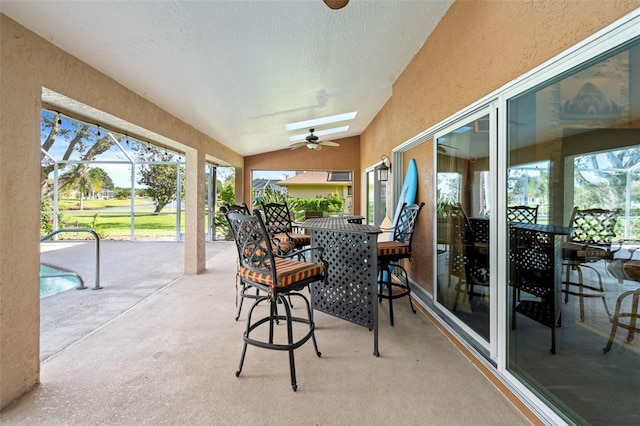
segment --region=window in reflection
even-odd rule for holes
[[[633,424],[640,418],[637,391],[640,387],[640,348],[631,331],[639,327],[637,302],[640,289],[640,173],[640,49],[637,43],[604,56],[508,101],[508,168],[507,197],[509,204],[537,207],[536,228],[527,228],[510,221],[503,233],[509,236],[507,303],[508,321],[508,369],[571,421],[582,424]]]
[[[370,225],[380,226],[387,215],[386,201],[387,195],[387,182],[378,180],[375,170],[371,170],[366,173],[365,179],[367,183],[366,200],[367,212],[366,223]]]
[[[534,223],[548,223],[549,181],[549,161],[544,161],[511,167],[508,172],[507,191],[507,203],[510,208],[514,208],[520,206],[537,207],[536,216]]]

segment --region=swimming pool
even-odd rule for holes
[[[75,276],[54,276],[57,274],[70,273],[70,271],[65,270],[45,264],[40,264],[40,298],[46,297],[83,285],[83,284],[79,278]]]

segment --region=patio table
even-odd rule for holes
[[[311,302],[314,309],[365,327],[374,332],[374,355],[379,357],[378,346],[378,300],[377,277],[377,237],[381,232],[380,228],[374,226],[355,223],[343,217],[335,218],[320,218],[308,219],[301,223],[299,227],[311,230],[311,245],[324,248],[323,258],[329,262],[327,283],[319,282],[311,285]]]

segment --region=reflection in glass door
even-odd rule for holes
[[[640,352],[637,333],[638,299],[640,288],[640,86],[640,38],[581,65],[569,61],[570,71],[560,76],[550,75],[547,81],[514,96],[507,101],[506,165],[507,173],[506,197],[509,204],[524,204],[537,209],[537,216],[532,216],[536,232],[502,229],[513,236],[509,241],[506,334],[506,369],[572,424],[627,425],[640,423],[640,407],[638,403]]]
[[[489,161],[489,114],[479,118],[466,122],[448,133],[437,137],[437,208],[438,212],[437,227],[437,302],[445,308],[482,339],[489,343],[490,318],[489,223],[492,203],[490,198]]]
[[[366,219],[367,223],[371,225],[380,226],[386,215],[386,194],[387,182],[382,182],[377,179],[375,170],[366,172],[367,191],[366,194],[367,215]]]

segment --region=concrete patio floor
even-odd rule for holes
[[[316,357],[310,342],[295,351],[299,391],[291,391],[287,353],[250,347],[241,377],[234,376],[240,356],[247,309],[239,321],[235,321],[235,248],[231,242],[207,243],[207,272],[197,276],[182,276],[184,244],[172,242],[101,242],[101,290],[71,290],[42,300],[41,337],[41,385],[0,412],[0,423],[10,425],[176,425],[278,424],[285,425],[411,425],[525,425],[530,423],[422,312],[413,316],[405,299],[397,300],[395,327],[389,326],[386,302],[380,305],[380,358],[372,356],[373,336],[369,330],[321,313],[316,313],[316,334],[322,358]],[[93,287],[94,254],[92,242],[76,244],[44,243],[41,260],[84,273],[87,286]]]

